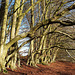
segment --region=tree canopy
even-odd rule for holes
[[[61,50],[66,50],[66,51],[75,61],[75,54],[74,55],[74,56],[71,54],[75,53],[75,20],[75,0],[1,0],[0,3],[0,71],[6,71],[6,67],[10,67],[12,70],[16,68],[17,67],[16,64],[20,67],[20,57],[19,50],[26,44],[30,42],[30,48],[28,52],[28,56],[27,65],[36,66],[38,66],[35,64],[39,63],[46,64],[50,62],[54,62],[57,55],[57,52]],[[23,40],[28,37],[30,38],[29,40],[18,42],[21,40]],[[19,44],[20,42],[20,46]]]

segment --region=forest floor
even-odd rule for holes
[[[38,68],[29,66],[26,66],[26,63],[22,61],[22,67],[21,68],[17,68],[16,70],[11,71],[11,69],[7,69],[8,71],[8,73],[6,74],[0,73],[0,75],[75,75],[75,63],[64,61],[57,61],[53,63],[51,63],[48,65],[46,65],[38,64]]]

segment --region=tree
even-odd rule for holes
[[[14,0],[2,0],[1,2],[1,6],[0,11],[1,9],[0,20],[0,70],[5,72],[6,71],[6,67],[10,67],[12,70],[16,68],[16,64],[18,63],[19,68],[20,66],[19,50],[24,46],[24,45],[31,41],[32,42],[34,43],[30,44],[33,46],[30,48],[33,48],[34,46],[38,49],[32,49],[31,55],[29,54],[30,55],[28,59],[27,64],[29,64],[33,66],[36,66],[37,63],[43,63],[53,62],[55,59],[57,52],[59,48],[62,49],[75,50],[71,48],[67,48],[63,47],[61,43],[56,43],[61,41],[58,39],[60,39],[62,35],[66,36],[73,40],[75,40],[75,38],[74,38],[68,34],[64,32],[57,30],[58,28],[62,26],[64,27],[69,26],[73,26],[75,23],[75,22],[73,19],[71,22],[70,18],[68,21],[66,17],[65,19],[67,20],[62,20],[64,16],[65,16],[67,12],[71,11],[75,6],[74,0],[66,0],[68,1],[60,0],[48,0],[50,1],[44,0],[39,0],[34,2],[34,0],[31,0],[31,4],[28,8],[28,9],[24,11],[24,6],[30,1],[24,0],[15,0],[12,5],[12,2]],[[26,19],[27,19],[30,25],[30,31],[19,34],[20,28],[24,20],[24,23]],[[18,45],[18,41],[27,37],[31,37],[30,38],[29,40],[24,42],[19,46]],[[69,6],[65,8],[64,6],[68,3],[70,4],[71,1],[72,2],[74,3],[70,5],[72,6]],[[27,14],[31,14],[31,22],[29,20],[27,16]],[[36,36],[37,31],[40,31],[40,34],[37,34]],[[37,9],[38,13],[37,14],[36,11],[34,9],[38,8]],[[40,44],[35,46],[35,44],[38,44],[38,43]],[[36,38],[38,41],[35,42]],[[36,16],[36,14],[40,15],[38,16]],[[59,36],[60,38],[56,37]],[[43,7],[44,4],[44,9]],[[23,26],[25,27],[24,24]],[[65,9],[62,9],[63,8]],[[31,13],[30,12],[31,10]],[[39,38],[41,39],[38,39]],[[7,42],[8,41],[10,42]]]
[[[33,52],[32,55],[29,57],[29,59],[28,59],[27,64],[29,64],[34,66],[36,66],[37,63],[44,63],[44,64],[49,62],[52,62],[55,61],[55,58],[56,58],[57,52],[59,50],[59,48],[61,48],[61,45],[63,47],[62,43],[60,43],[61,41],[60,39],[62,39],[60,34],[64,34],[64,35],[67,35],[68,37],[71,35],[67,34],[66,33],[62,32],[57,29],[60,27],[60,25],[65,26],[67,25],[67,26],[70,26],[71,23],[71,26],[72,26],[72,24],[71,21],[69,20],[69,23],[68,20],[65,21],[62,21],[63,17],[65,16],[65,14],[67,15],[66,13],[68,13],[69,11],[68,9],[73,8],[72,6],[74,6],[74,4],[73,5],[66,8],[64,7],[66,3],[67,4],[68,2],[71,2],[71,1],[66,1],[65,3],[64,1],[59,1],[59,0],[56,1],[50,1],[46,3],[47,5],[46,5],[46,8],[44,7],[44,9],[43,9],[43,18],[45,18],[46,17],[45,21],[47,19],[47,17],[50,14],[50,16],[49,16],[49,21],[47,20],[45,23],[47,29],[44,31],[44,33],[42,34],[42,39],[41,39],[41,42],[39,41],[40,44],[39,49]],[[47,37],[47,33],[49,33],[50,34],[50,40],[49,40],[49,43],[50,43],[49,48],[46,48],[47,43],[46,43],[47,42],[46,36]],[[31,63],[32,62],[32,58],[33,56],[32,55],[34,55],[34,59],[33,62],[35,62],[35,63]],[[52,3],[50,4],[51,6],[49,7],[48,3]],[[42,3],[44,3],[45,1],[42,1],[42,3],[41,4],[44,6]],[[48,28],[47,28],[47,25],[46,24],[48,24],[49,25],[50,24],[50,26],[48,26]],[[49,11],[48,8],[50,9],[51,8],[51,10]],[[50,45],[51,45],[51,48],[50,48]],[[64,8],[63,10],[62,8]],[[51,28],[49,29],[49,27]],[[48,32],[50,30],[50,32]],[[57,42],[59,42],[58,44]],[[52,24],[52,27],[51,24]],[[61,18],[61,20],[60,19]],[[52,22],[52,21],[54,21]],[[74,23],[74,21],[73,22]],[[46,22],[48,22],[46,23]],[[57,24],[55,25],[55,24]],[[59,24],[61,24],[59,25]],[[51,32],[53,32],[51,33]],[[36,34],[35,35],[36,36]],[[65,38],[63,37],[65,39]],[[46,62],[44,63],[44,62]],[[57,3],[56,2],[57,2]],[[43,7],[42,7],[43,8]],[[67,19],[67,18],[66,18]],[[44,20],[44,19],[43,19]],[[44,25],[44,24],[43,25]],[[69,24],[69,25],[68,24]],[[74,25],[74,24],[73,24]],[[44,26],[45,27],[45,26]],[[49,29],[49,30],[48,29]],[[57,32],[56,32],[57,31]],[[71,37],[72,38],[72,37]],[[37,38],[36,38],[37,39]],[[37,43],[37,42],[36,42]],[[65,48],[64,48],[65,49]]]

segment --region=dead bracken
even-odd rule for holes
[[[26,66],[25,62],[23,61],[22,60],[22,64],[21,68],[17,68],[17,69],[12,71],[12,70],[8,68],[8,70],[7,68],[8,72],[7,75],[75,75],[75,63],[63,61],[57,61],[48,65],[46,65],[38,64],[38,68],[29,66]],[[0,73],[0,75],[4,75],[6,74]]]

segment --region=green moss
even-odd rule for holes
[[[3,70],[4,75],[5,74],[8,74],[8,71],[7,70]]]

